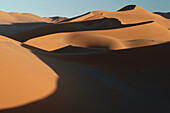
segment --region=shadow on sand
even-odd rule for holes
[[[169,49],[170,47],[170,43],[167,43],[154,46],[144,47],[125,50],[117,51],[102,51],[93,53],[89,52],[79,54],[75,53],[68,54],[64,54],[55,52],[47,52],[32,48],[28,46],[22,45],[29,49],[60,76],[58,84],[58,89],[50,96],[46,98],[36,102],[23,106],[16,108],[4,110],[1,110],[0,113],[67,113],[126,113],[169,113],[170,98],[169,100],[170,91],[169,86],[170,86],[169,79],[170,81],[169,73],[170,61],[165,59],[169,59],[170,55]]]
[[[38,22],[35,22],[31,23],[20,23],[6,24],[2,25],[1,23],[0,28],[0,35],[7,36],[7,37],[11,35],[26,31],[42,27],[46,26],[51,24],[52,23]]]
[[[121,23],[118,19],[112,18],[105,18],[103,19],[102,19],[86,21],[77,22],[63,23],[54,24],[46,26],[36,29],[31,30],[16,34],[8,36],[8,37],[21,42],[24,42],[30,39],[35,38],[41,36],[57,33],[73,32],[82,31],[91,31],[102,30],[117,29],[129,27],[141,25],[151,23],[155,21],[150,21],[138,23],[130,24],[121,24]]]

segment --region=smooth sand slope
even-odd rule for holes
[[[50,34],[62,32],[80,31],[89,30],[97,30],[110,29],[131,26],[138,24],[140,24],[144,22],[148,22],[153,21],[168,30],[170,27],[170,20],[163,17],[159,15],[151,13],[140,7],[136,6],[135,7],[135,8],[131,10],[120,11],[116,12],[98,11],[93,11],[82,16],[75,18],[71,19],[70,21],[58,24],[46,26],[41,28],[31,30],[9,36],[12,38],[23,42],[24,41],[37,37]],[[117,18],[117,23],[116,21]]]
[[[70,22],[82,21],[86,20],[90,20],[96,16],[98,17],[100,14],[100,17],[112,18],[116,18],[120,20],[122,23],[123,24],[129,24],[138,23],[146,21],[154,21],[167,28],[170,28],[170,21],[167,19],[159,15],[154,14],[140,7],[136,6],[126,6],[126,7],[121,9],[117,12],[100,11],[93,11],[86,15],[72,20]]]
[[[14,21],[16,17],[21,20],[19,25],[25,27],[26,31],[19,33],[20,32],[17,28],[15,33],[7,37],[3,36],[0,36],[0,108],[0,113],[169,113],[170,109],[170,88],[169,90],[170,82],[170,69],[169,71],[170,63],[170,30],[170,20],[160,15],[151,13],[140,7],[133,5],[129,5],[116,12],[98,11],[94,11],[69,19],[68,19],[56,24],[47,22],[48,18],[43,18],[30,14],[7,13],[8,17],[3,17],[5,21]],[[28,25],[21,22],[23,18],[25,22],[30,17],[31,15],[31,21],[36,21],[40,20],[45,21],[46,26],[33,29],[34,23]],[[27,29],[32,26],[31,30]],[[19,17],[18,15],[23,15]],[[10,18],[7,20],[5,18]]]
[[[51,19],[49,18],[43,18],[33,14],[27,13],[19,13],[13,12],[7,13],[9,12],[0,11],[0,17],[1,15],[0,20],[0,24],[5,24],[20,23],[28,23],[33,22],[31,23],[36,22],[46,22],[51,23]]]
[[[47,25],[48,23],[52,23],[52,19],[48,18],[43,18],[33,14],[25,13],[17,13],[13,12],[7,13],[9,12],[0,11],[0,35],[8,36],[14,34],[25,31],[41,27]]]
[[[81,31],[98,30],[108,29],[117,28],[123,27],[123,26],[119,20],[114,18],[106,18],[102,19],[99,19],[90,21],[74,22],[54,24],[47,26],[36,29],[35,29],[28,31],[27,31],[12,35],[10,37],[16,40],[23,42],[36,37],[50,34],[62,32],[66,32]]]
[[[8,12],[0,11],[0,35],[4,35],[7,36],[18,33],[33,29],[42,27],[53,23],[57,23],[63,20],[67,19],[68,18],[58,17],[48,17],[44,18],[33,14],[28,13],[24,13]]]
[[[30,113],[30,109],[32,113],[44,113],[49,112],[53,113],[57,112],[62,113],[104,113],[110,113],[114,112],[121,113],[127,112],[128,113],[167,113],[169,110],[169,97],[170,93],[169,88],[170,83],[169,70],[170,63],[168,59],[170,56],[169,52],[170,44],[166,44],[150,47],[138,48],[134,49],[119,51],[88,52],[82,53],[81,52],[73,54],[74,53],[65,54],[59,53],[50,53],[38,51],[30,48],[34,54],[35,54],[43,61],[52,68],[55,72],[59,74],[60,78],[58,82],[58,88],[52,95],[47,98],[37,102],[27,105],[12,109],[0,111],[2,113]],[[72,51],[76,48],[72,47]],[[81,48],[78,49],[81,51]]]
[[[20,44],[15,41],[12,41],[8,39],[5,39],[5,37],[0,37],[0,54],[1,52],[0,59],[0,66],[1,64],[0,73],[0,92],[1,90],[0,97],[0,109],[4,109],[11,108],[27,104],[41,99],[46,97],[52,93],[53,93],[56,88],[56,83],[58,76],[57,74],[56,74],[44,63],[29,51],[20,46]]]
[[[121,49],[137,47],[149,45],[152,45],[165,42],[170,41],[170,32],[166,29],[158,24],[154,22],[152,23],[142,25],[124,28],[107,30],[87,31],[76,32],[68,33],[58,33],[39,37],[29,40],[24,43],[41,49],[43,49],[48,51],[52,51],[69,45],[81,47],[100,48],[107,48],[115,50],[117,49]]]

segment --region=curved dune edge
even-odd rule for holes
[[[57,112],[62,113],[84,113],[95,112],[99,113],[118,112],[122,113],[127,111],[132,112],[141,112],[141,113],[153,111],[163,113],[160,111],[166,111],[170,110],[167,106],[169,102],[167,98],[169,94],[169,76],[170,56],[169,52],[170,44],[161,44],[163,43],[170,42],[170,31],[167,29],[170,25],[169,20],[161,17],[161,16],[153,14],[137,6],[134,8],[125,8],[120,12],[94,11],[82,16],[76,18],[68,22],[72,22],[102,19],[99,23],[76,25],[78,24],[71,25],[67,28],[66,26],[61,26],[61,29],[70,29],[74,27],[88,28],[99,27],[103,28],[114,25],[119,28],[122,23],[132,23],[145,22],[151,20],[155,22],[137,25],[130,27],[111,29],[104,29],[89,31],[78,31],[62,33],[55,33],[56,28],[55,25],[44,27],[41,29],[37,29],[19,34],[16,34],[16,37],[23,39],[33,35],[37,36],[46,31],[49,31],[50,33],[46,35],[36,37],[23,43],[13,40],[3,36],[0,36],[0,98],[0,112],[5,113],[31,113],[29,112],[38,113],[40,112],[49,113]],[[31,46],[29,49],[24,48],[24,44]],[[59,53],[70,53],[70,54],[56,54]],[[60,82],[58,82],[59,76],[61,77]],[[35,48],[43,49],[41,51]],[[110,51],[112,50],[121,50],[119,51]],[[50,35],[51,31],[55,32]],[[72,54],[73,53],[80,53],[78,54]],[[161,108],[158,107],[160,104]]]
[[[25,105],[42,99],[47,97],[53,93],[57,88],[56,83],[58,79],[58,75],[52,70],[44,63],[38,58],[29,51],[29,50],[25,49],[19,45],[8,41],[4,41],[0,40],[0,54],[1,52],[0,59],[0,67],[1,65],[0,72],[0,91],[1,89],[0,97],[0,109],[7,109]]]
[[[0,41],[7,41],[17,44],[21,44],[21,42],[14,40],[4,36],[0,35]]]
[[[126,6],[123,8],[119,10],[124,10],[122,11],[113,12],[105,11],[93,11],[88,14],[87,14],[84,16],[82,16],[78,18],[74,19],[68,22],[75,22],[79,21],[92,20],[91,18],[95,18],[93,19],[100,18],[104,18],[102,17],[110,18],[114,18],[119,19],[122,23],[123,24],[128,24],[139,23],[145,21],[154,21],[158,23],[166,28],[170,28],[170,21],[167,19],[159,15],[155,14],[152,13],[138,6],[134,5],[128,5],[130,6]]]
[[[117,39],[103,36],[94,35],[90,34],[92,35],[84,34],[73,34],[67,37],[64,37],[63,41],[69,45],[80,47],[93,48],[105,48],[114,50],[123,49],[126,47]]]
[[[114,50],[121,49],[122,49],[145,46],[158,44],[160,43],[164,43],[170,41],[170,32],[166,29],[158,24],[154,22],[155,23],[144,24],[146,25],[135,26],[127,28],[109,30],[91,31],[86,31],[67,33],[58,33],[39,37],[29,40],[24,43],[25,44],[45,50],[50,51],[51,51],[68,46],[69,45],[80,47],[95,48],[95,47],[100,48],[106,48]]]
[[[61,34],[61,38],[58,34],[59,37],[57,38],[50,38],[52,39],[48,41],[44,38],[42,38],[42,40],[37,41],[36,39],[34,42],[34,39],[24,43],[25,44],[33,46],[44,50],[51,51],[62,48],[68,46],[83,47],[88,48],[109,49],[116,50],[120,49],[124,49],[126,47],[117,39],[116,39],[109,37],[100,35],[92,34],[88,34],[90,35],[83,33],[74,33],[70,34]],[[48,35],[47,37],[49,38]]]
[[[136,7],[136,5],[130,5],[126,6],[118,10],[119,11],[123,11],[134,10]]]
[[[160,113],[165,111],[169,111],[169,107],[166,105],[170,102],[168,98],[170,93],[169,85],[170,85],[169,71],[170,61],[168,60],[170,56],[169,47],[170,49],[170,43],[149,47],[137,48],[127,50],[117,51],[110,51],[97,53],[83,54],[56,54],[48,52],[34,51],[41,58],[49,65],[58,67],[57,68],[53,67],[53,69],[60,72],[62,77],[60,82],[60,86],[59,90],[55,92],[52,96],[38,102],[17,108],[13,109],[7,110],[2,111],[2,113],[28,113],[32,112],[39,113],[51,113],[55,112],[64,113],[106,113],[115,112],[122,113],[126,112],[139,113],[143,113],[152,111],[153,113],[159,111]],[[157,107],[159,104],[162,108]],[[149,107],[152,105],[154,107]],[[109,104],[102,104],[107,103]]]
[[[159,15],[155,14],[152,13],[140,7],[136,6],[135,9],[126,11],[115,12],[101,11],[93,11],[82,16],[78,17],[77,17],[74,19],[69,20],[65,22],[62,22],[58,24],[48,25],[47,26],[23,32],[12,35],[10,35],[11,38],[24,42],[28,40],[33,38],[37,38],[44,35],[56,33],[65,32],[81,31],[94,30],[101,30],[115,28],[119,28],[125,25],[140,23],[146,22],[153,21],[161,26],[161,30],[163,26],[166,30],[169,30],[170,26],[170,19],[167,19]],[[117,23],[116,21],[117,18]]]
[[[52,19],[48,18],[44,18],[30,13],[22,13],[12,12],[8,12],[0,11],[1,18],[0,19],[0,24],[5,24],[20,23],[28,23],[41,22],[52,23]]]

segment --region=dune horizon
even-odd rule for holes
[[[53,17],[42,17],[29,13],[20,13],[0,11],[0,98],[0,113],[87,113],[168,113],[170,110],[170,78],[169,74],[170,60],[170,13],[166,12],[150,12],[139,6],[135,5],[128,5],[114,12],[101,10],[91,11],[81,15],[71,18],[57,16]]]

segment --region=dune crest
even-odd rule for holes
[[[41,49],[43,49],[49,51],[50,51],[67,46],[68,46],[68,44],[64,42],[65,37],[69,37],[71,36],[74,41],[74,36],[76,37],[78,33],[78,35],[80,38],[81,40],[81,37],[87,37],[88,40],[84,40],[86,41],[90,44],[94,40],[89,37],[94,36],[99,36],[101,41],[107,39],[107,37],[118,40],[124,45],[124,47],[119,49],[129,48],[138,47],[163,43],[170,41],[170,34],[169,30],[166,29],[160,25],[154,22],[152,23],[150,23],[136,26],[124,28],[116,29],[103,30],[89,31],[84,31],[65,33],[55,33],[50,35],[46,35],[34,38],[27,41],[24,43]],[[98,40],[97,38],[95,43],[100,45],[101,42],[97,42]],[[80,44],[79,47],[85,47]],[[80,42],[79,40],[80,43],[84,43],[84,41]],[[109,49],[113,49],[114,51],[114,47]],[[130,41],[133,40],[135,41]]]
[[[170,105],[170,101],[169,97],[170,93],[170,73],[169,69],[170,65],[170,19],[164,17],[147,11],[141,7],[133,5],[129,5],[115,12],[101,11],[92,11],[87,13],[70,19],[58,17],[49,17],[43,18],[33,14],[21,13],[9,13],[0,11],[0,78],[0,113],[127,113],[169,113],[170,109],[168,105]]]
[[[136,5],[129,5],[127,6],[126,6],[122,8],[119,10],[117,11],[125,11],[132,10],[136,8]]]

